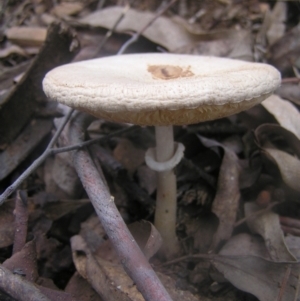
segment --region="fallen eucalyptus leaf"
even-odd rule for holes
[[[218,217],[219,221],[219,225],[217,230],[214,236],[213,241],[211,247],[212,250],[216,249],[221,241],[226,240],[230,238],[233,230],[239,203],[240,195],[239,184],[240,166],[239,168],[238,158],[235,153],[225,147],[221,144],[215,141],[202,137],[198,135],[198,136],[202,143],[206,146],[218,146],[224,148],[224,154],[221,165],[219,173],[217,188],[217,192],[212,206],[212,212]]]
[[[285,240],[281,228],[278,214],[270,211],[260,214],[254,215],[252,218],[251,215],[262,209],[258,205],[253,202],[247,202],[244,206],[245,216],[248,217],[247,224],[253,233],[256,233],[260,235],[264,238],[265,244],[273,261],[282,262],[288,262],[297,261],[295,257],[291,253],[285,243]]]
[[[300,160],[295,157],[283,151],[276,149],[268,148],[264,148],[263,151],[276,163],[278,167],[283,181],[290,187],[297,191],[300,191],[299,178],[300,180]]]
[[[277,89],[276,92],[279,96],[285,99],[289,100],[298,105],[300,105],[300,85],[294,84],[284,84]]]
[[[142,296],[137,290],[132,280],[126,274],[121,265],[108,262],[99,258],[96,259],[92,254],[81,236],[78,235],[71,238],[71,243],[73,254],[73,260],[77,270],[82,277],[86,279],[104,300],[129,301],[135,300],[138,301],[145,301]]]
[[[131,233],[147,259],[149,259],[156,254],[156,253],[160,248],[162,245],[162,237],[153,224],[147,221],[139,221],[128,225],[128,227]]]
[[[221,57],[225,57],[243,60],[248,61],[253,61],[253,42],[250,31],[242,30],[226,30],[222,31],[219,31],[197,34],[197,41],[191,44],[184,45],[184,46],[175,50],[176,53],[192,54],[197,55],[208,55]]]
[[[92,254],[81,236],[78,235],[71,238],[71,243],[73,254],[74,263],[78,272],[79,272],[81,276],[87,280],[104,300],[109,301],[144,301],[144,299],[136,287],[134,283],[125,272],[121,264],[112,263]],[[162,274],[158,274],[160,279],[174,301],[200,301],[197,297],[191,294],[190,292],[177,289],[175,281],[168,276]],[[210,299],[202,298],[201,301],[210,301]]]
[[[5,149],[8,143],[12,142],[24,127],[28,124],[37,108],[43,106],[46,100],[46,97],[43,91],[41,82],[45,74],[50,70],[59,65],[69,62],[75,55],[79,49],[79,42],[72,29],[61,23],[53,23],[49,28],[45,43],[22,79],[6,97],[1,99],[0,114],[0,150]],[[12,122],[12,120],[16,121],[18,122]]]
[[[269,62],[281,71],[284,76],[293,76],[294,74],[293,70],[293,66],[300,67],[299,62],[300,54],[299,56],[300,44],[300,26],[295,26],[289,31],[284,34],[282,38],[276,41],[271,47],[268,52],[270,56]]]
[[[188,33],[182,25],[164,16],[160,16],[144,31],[143,36],[152,41],[166,48],[171,52],[187,44],[191,44],[194,40],[194,35]],[[124,7],[118,6],[113,6],[92,13],[77,21],[82,24],[94,27],[103,27],[108,29],[112,29],[116,21],[124,12]],[[140,11],[130,8],[125,14],[123,18],[118,25],[115,31],[125,33],[129,31],[137,32],[142,28],[147,25],[150,21],[154,19],[155,15],[154,13],[146,11]]]
[[[0,153],[0,167],[1,165],[0,174],[0,181],[6,177],[28,156],[41,141],[41,139],[45,138],[50,132],[53,126],[52,120],[48,119],[33,119],[32,122],[27,125],[14,141],[10,143],[4,151]]]
[[[240,290],[250,293],[257,297],[260,301],[289,300],[299,300],[299,296],[295,297],[300,275],[300,263],[278,262],[273,262],[259,257],[251,256],[216,256],[212,261],[213,266],[231,283]],[[282,298],[278,300],[278,296],[282,293]],[[287,284],[285,285],[285,280],[287,280]]]
[[[293,133],[299,138],[300,138],[300,115],[298,110],[293,104],[288,101],[283,99],[276,95],[272,95],[269,97],[261,103],[268,112],[272,114],[281,126],[285,128]]]
[[[265,245],[264,241],[261,237],[248,234],[249,233],[241,233],[230,238],[222,248],[219,253],[219,255],[228,256],[254,256],[261,257],[266,259],[271,260],[271,258]]]

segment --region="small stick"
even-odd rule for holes
[[[124,53],[129,46],[138,40],[140,36],[144,33],[144,31],[152,25],[156,20],[159,17],[169,9],[172,5],[178,1],[179,0],[172,0],[172,1],[156,14],[153,19],[148,22],[143,28],[136,33],[132,35],[132,37],[126,42],[123,45],[118,52],[117,55],[120,55]]]
[[[15,232],[14,236],[13,253],[14,254],[22,250],[26,242],[27,233],[28,221],[28,213],[27,200],[27,196],[26,192],[22,190],[18,190],[17,193],[14,212],[15,220]]]
[[[48,157],[52,147],[56,142],[60,135],[66,124],[69,120],[74,110],[72,109],[64,118],[63,122],[62,123],[52,138],[49,144],[46,149],[40,157],[39,157],[24,171],[13,184],[6,188],[6,189],[0,196],[0,205],[2,205],[5,200],[15,191],[31,173],[44,162],[47,157]]]
[[[290,276],[291,270],[291,265],[288,265],[284,276],[280,285],[280,290],[277,297],[276,301],[282,301],[283,295],[286,289],[286,287],[288,280]]]
[[[19,275],[15,275],[10,271],[1,265],[0,266],[0,289],[8,294],[12,297],[18,300],[27,301],[52,301],[42,293],[36,286]]]
[[[118,19],[116,21],[112,28],[108,31],[107,32],[105,36],[98,47],[95,53],[94,57],[98,54],[107,41],[111,36],[114,32],[119,24],[123,19],[130,7],[131,6],[127,3]]]
[[[113,137],[122,135],[128,132],[133,131],[139,127],[137,126],[132,126],[127,128],[119,130],[105,136],[93,139],[74,145],[58,148],[49,148],[49,145],[41,156],[35,160],[31,166],[26,170],[23,173],[13,184],[6,189],[0,197],[0,205],[2,205],[5,200],[15,191],[32,172],[39,166],[43,163],[48,156],[60,153],[65,152],[76,150],[89,146],[96,143],[100,141],[104,141]],[[64,122],[62,125],[65,126]],[[59,135],[55,138],[57,139]],[[53,145],[54,143],[50,144]]]
[[[239,226],[245,222],[249,219],[250,219],[256,216],[264,213],[269,211],[271,209],[277,205],[281,203],[282,202],[274,202],[272,203],[267,207],[261,210],[259,210],[253,213],[248,216],[241,219],[233,225],[235,226],[233,227],[237,227]]]
[[[300,83],[300,78],[294,77],[290,78],[283,78],[282,80],[282,84],[291,83]]]
[[[93,139],[77,144],[69,146],[64,147],[56,148],[51,149],[51,155],[69,151],[76,150],[86,147],[101,141],[104,141],[113,137],[122,135],[123,134],[133,131],[139,128],[139,126],[135,125],[128,127],[114,132],[98,138]]]
[[[295,293],[294,301],[297,301],[299,293],[300,287],[300,275],[298,272],[297,279],[297,285]]]
[[[140,249],[129,231],[114,202],[107,187],[103,181],[89,154],[86,150],[79,150],[73,153],[74,166],[82,183],[97,214],[105,231],[117,252],[123,266],[125,270],[133,280],[146,301],[158,300],[163,301],[172,301],[171,298]],[[69,129],[70,133],[69,138],[71,143],[79,143],[83,136],[84,131],[92,120],[91,116],[84,114],[79,114],[73,119]]]
[[[199,260],[200,259],[210,260],[217,257],[217,255],[213,254],[194,254],[192,255],[188,255],[184,256],[171,260],[159,265],[159,267],[169,266],[170,265],[178,263],[182,261],[195,259]]]

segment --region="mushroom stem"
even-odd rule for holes
[[[177,208],[176,187],[176,179],[173,168],[171,170],[159,172],[157,174],[157,195],[155,217],[154,223],[163,238],[162,254],[169,258],[177,254],[179,250],[179,246],[176,234],[176,212]],[[175,151],[173,130],[173,126],[155,126],[156,138],[156,160],[159,162],[165,162],[169,160],[173,157]]]

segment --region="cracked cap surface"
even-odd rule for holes
[[[152,53],[148,54],[131,54],[101,58],[64,65],[56,68],[47,73],[43,81],[43,88],[49,99],[62,103],[79,110],[87,112],[97,117],[117,122],[124,122],[142,125],[181,125],[216,119],[234,114],[247,109],[262,101],[274,92],[281,82],[280,73],[273,67],[267,64],[253,63],[230,59],[213,57],[173,54]]]

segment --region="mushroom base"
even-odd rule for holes
[[[139,125],[150,126],[156,126],[179,125],[192,124],[221,118],[232,115],[251,108],[272,94],[268,95],[263,95],[256,98],[238,103],[230,103],[222,105],[203,105],[197,108],[189,109],[177,109],[175,110],[165,109],[146,111],[125,111],[121,113],[119,112],[107,112],[99,111],[96,115],[93,111],[83,107],[77,108],[90,114],[98,118],[101,118],[115,122],[131,123]]]

